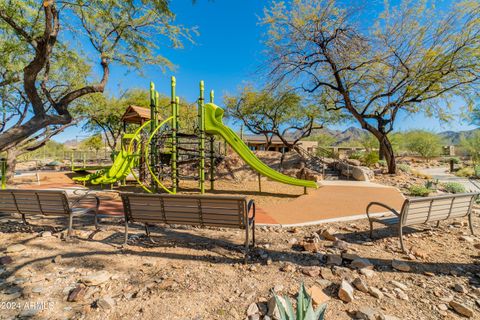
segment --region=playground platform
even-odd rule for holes
[[[311,225],[334,221],[353,220],[366,217],[365,209],[368,204],[373,201],[383,202],[399,210],[405,198],[398,189],[370,182],[342,181],[322,181],[319,190],[309,190],[309,193],[289,201],[268,205],[257,206],[257,216],[256,220],[259,225],[290,226],[298,226]],[[101,197],[100,215],[118,217],[123,216],[123,206],[119,197]],[[62,183],[50,183],[38,185],[18,186],[24,189],[63,189],[72,192],[76,189],[84,189],[77,184],[66,181]],[[380,213],[386,211],[375,207],[373,212]]]

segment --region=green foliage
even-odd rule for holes
[[[387,164],[385,160],[379,160],[378,163],[381,167],[386,167]]]
[[[377,151],[371,151],[366,153],[365,154],[363,160],[366,166],[371,166],[375,164],[379,161],[379,156]]]
[[[468,154],[471,158],[474,163],[476,164],[480,162],[480,131],[477,130],[469,137],[462,136],[461,138],[460,145]]]
[[[475,177],[478,178],[480,178],[480,165],[476,165],[474,168],[475,173]]]
[[[92,136],[82,141],[81,146],[81,148],[84,148],[88,150],[94,150],[97,152],[104,147],[103,141],[101,135],[97,134],[97,135]]]
[[[398,164],[397,167],[398,170],[406,173],[411,172],[411,167],[407,164],[405,164],[401,163],[403,164]]]
[[[457,194],[458,193],[465,193],[466,191],[466,189],[464,185],[460,183],[454,182],[447,182],[449,183],[445,183],[442,185],[444,190],[449,193]]]
[[[302,282],[297,298],[297,308],[295,313],[292,303],[289,298],[285,296],[281,300],[274,292],[274,295],[279,312],[280,316],[280,320],[323,320],[325,313],[327,305],[325,304],[321,305],[317,310],[314,310],[311,297],[306,290]]]
[[[319,146],[328,147],[335,145],[337,141],[333,136],[325,133],[321,133],[313,136],[308,137],[306,140],[313,141],[317,141]]]
[[[445,163],[450,163],[452,160],[454,164],[459,164],[461,162],[460,158],[456,157],[443,157],[441,161]]]
[[[471,177],[475,175],[476,173],[474,168],[470,167],[463,167],[455,172],[455,175],[461,177]]]
[[[348,158],[351,159],[359,160],[363,160],[363,159],[365,155],[365,153],[363,152],[357,152],[359,151],[355,152],[349,155]]]
[[[18,157],[19,162],[20,161],[39,160],[45,158],[52,158],[56,160],[63,160],[64,154],[67,150],[64,144],[56,142],[51,140],[51,141],[46,142],[45,146],[42,147],[34,151],[24,153]]]
[[[414,130],[416,131],[411,131],[405,134],[406,144],[407,149],[411,152],[418,154],[426,159],[430,159],[441,154],[442,140],[438,135],[431,132],[420,130]]]
[[[313,129],[320,129],[323,122],[328,122],[330,123],[338,121],[339,117],[337,112],[328,112],[317,104],[311,104],[289,88],[281,88],[274,92],[270,90],[265,89],[258,91],[251,86],[247,85],[241,89],[240,95],[226,95],[224,98],[224,103],[226,107],[226,115],[243,124],[252,133],[257,134],[268,135],[269,137],[276,136],[280,138],[294,137],[297,141],[310,135]]]
[[[379,143],[377,139],[371,134],[367,132],[368,133],[366,133],[360,137],[360,141],[359,141],[362,147],[364,147],[369,153],[374,150],[379,148]]]
[[[426,186],[422,185],[413,185],[409,187],[409,193],[411,196],[422,197],[426,197],[430,194],[432,190],[428,189]]]

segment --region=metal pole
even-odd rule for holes
[[[215,176],[214,178],[215,172],[215,165],[214,160],[215,162],[214,155],[214,137],[212,134],[210,137],[210,174],[209,172],[210,178],[210,190],[214,191]]]
[[[172,192],[175,194],[177,191],[177,132],[177,122],[176,99],[176,79],[172,75],[171,82],[171,102],[172,124],[172,130],[171,143],[172,147],[171,152],[171,164]]]
[[[261,175],[262,174],[258,173],[258,178],[259,190],[260,194],[262,192],[261,179]]]
[[[200,193],[203,194],[205,193],[205,189],[204,185],[205,179],[205,171],[204,173],[205,165],[205,133],[204,128],[205,130],[204,114],[205,116],[204,109],[204,82],[200,80],[200,96],[198,102],[198,124],[200,137],[199,138],[199,150],[200,154],[199,173],[199,181]]]
[[[211,90],[210,93],[210,103],[214,103],[214,90]]]
[[[179,122],[180,124],[179,117],[179,97],[177,96],[175,100],[175,114],[177,131],[179,131]],[[175,184],[176,182],[176,187],[178,190],[179,184],[179,169],[177,164],[176,167],[176,179]],[[179,157],[178,154],[178,148],[176,150],[176,159],[180,158]],[[178,146],[178,135],[176,135],[176,143],[174,143]]]
[[[71,154],[71,170],[73,173],[74,169],[74,151],[72,151]]]
[[[6,178],[7,164],[5,160],[2,160],[1,169],[1,175],[2,173],[1,182],[1,188],[2,190],[6,189]]]

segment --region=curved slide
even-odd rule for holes
[[[237,134],[228,127],[224,125],[222,121],[224,110],[213,103],[209,103],[205,105],[205,131],[209,134],[222,136],[225,140],[240,156],[250,167],[264,176],[279,182],[292,185],[314,188],[318,188],[317,184],[313,181],[302,180],[285,175],[271,168],[256,157],[252,151],[248,147],[240,138]]]

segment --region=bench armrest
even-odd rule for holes
[[[91,204],[93,200],[94,202],[95,200],[95,207],[96,211],[98,211],[100,204],[100,200],[98,196],[94,194],[88,192],[76,198],[75,197],[71,203],[69,204],[71,208],[74,208],[78,206],[82,206],[82,204],[86,204],[84,203]]]
[[[254,200],[253,199],[249,201],[247,205],[247,215],[248,225],[250,226],[255,221],[256,209]],[[252,215],[250,218],[250,211],[252,211]]]
[[[369,211],[372,206],[379,206],[389,210],[391,212],[397,216],[400,217],[400,215],[396,210],[385,204],[378,202],[373,202],[369,203],[366,209],[366,213],[369,220],[370,220],[370,213]]]

